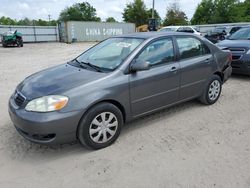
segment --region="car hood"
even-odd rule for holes
[[[216,44],[217,46],[228,47],[237,47],[250,48],[250,40],[224,40]]]
[[[96,72],[91,70],[80,68],[68,64],[64,64],[58,66],[47,69],[34,74],[28,77],[22,82],[17,86],[17,90],[20,92],[29,100],[43,96],[57,94],[61,94],[66,91],[75,87],[100,79],[106,76],[109,73]]]

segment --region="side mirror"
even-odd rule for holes
[[[139,62],[138,64],[138,62],[131,65],[130,70],[133,72],[142,71],[151,69],[150,68],[150,63],[146,61],[147,62]]]

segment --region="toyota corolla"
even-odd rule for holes
[[[220,49],[205,39],[196,35],[180,33],[149,32],[151,33],[139,33],[113,37],[103,41],[83,53],[71,61],[42,71],[29,76],[17,86],[9,101],[9,113],[15,127],[22,136],[31,141],[42,144],[64,143],[78,139],[83,145],[93,149],[99,149],[111,145],[118,137],[124,123],[134,119],[182,102],[197,99],[207,105],[214,104],[219,98],[223,84],[231,74],[231,54]]]

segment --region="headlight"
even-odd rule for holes
[[[250,54],[250,49],[249,49],[246,54]]]
[[[50,96],[46,96],[39,98],[33,100],[28,103],[25,108],[26,111],[41,112],[47,112],[56,111],[61,109],[65,107],[68,101],[68,97],[64,96],[56,95],[48,95]]]

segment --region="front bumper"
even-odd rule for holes
[[[241,74],[250,75],[250,55],[242,55],[242,57],[240,59],[232,61],[232,63],[233,73],[237,74]]]
[[[33,142],[44,144],[53,144],[68,143],[76,140],[76,135],[77,127],[83,113],[79,111],[68,112],[64,113],[60,112],[50,112],[46,113],[28,112],[22,108],[16,108],[12,96],[9,101],[9,111],[10,117],[15,127],[20,134],[27,139]]]

